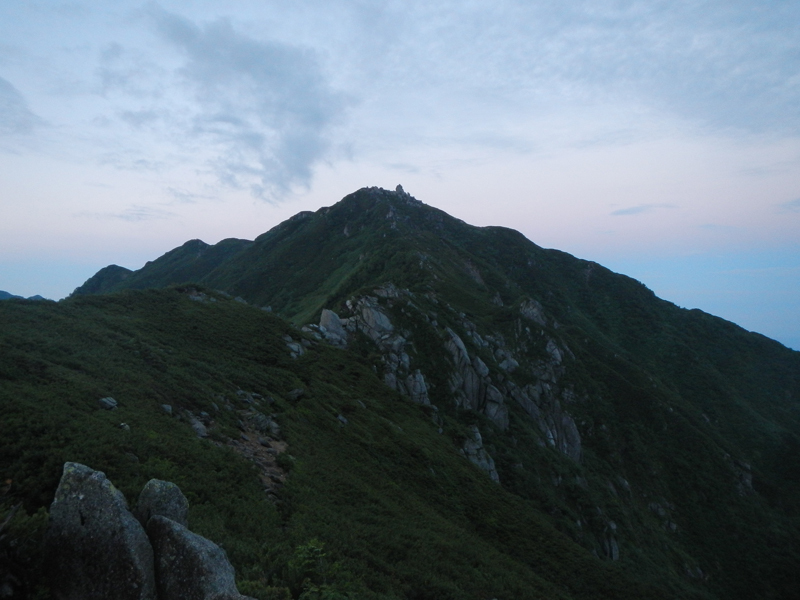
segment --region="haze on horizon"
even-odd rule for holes
[[[26,296],[64,297],[103,266],[114,263],[134,269],[194,237],[212,244],[226,237],[253,238],[299,211],[329,206],[361,186],[403,187],[415,197],[471,224],[513,227],[541,246],[561,249],[641,280],[664,299],[715,314],[800,350],[800,4],[791,2],[695,1],[578,1],[564,5],[540,1],[411,2],[308,1],[56,2],[7,0],[0,11],[0,289]]]

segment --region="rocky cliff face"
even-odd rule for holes
[[[343,318],[331,310],[323,309],[319,325],[313,327],[313,331],[319,336],[340,347],[346,347],[349,338],[357,332],[362,333],[374,343],[381,353],[384,364],[384,381],[391,388],[409,397],[415,402],[426,405],[431,404],[424,375],[420,369],[411,369],[411,361],[408,351],[412,351],[409,339],[410,333],[406,330],[397,331],[387,313],[377,299],[385,299],[391,305],[400,298],[410,298],[409,290],[399,290],[391,283],[374,290],[374,296],[369,295],[348,299],[346,306],[351,317]]]
[[[567,369],[565,359],[573,358],[567,346],[543,331],[547,321],[542,306],[530,298],[520,305],[517,327],[523,333],[516,348],[506,342],[502,333],[481,328],[433,293],[421,296],[388,282],[366,294],[346,299],[343,316],[329,309],[323,309],[319,324],[306,327],[306,331],[339,347],[346,347],[356,334],[362,334],[373,343],[381,356],[384,380],[387,385],[420,404],[431,405],[431,380],[446,380],[446,389],[438,396],[447,398],[459,409],[475,411],[483,415],[500,431],[509,430],[509,403],[516,403],[536,423],[541,434],[540,445],[554,448],[576,462],[581,459],[581,437],[575,422],[564,406],[576,400],[574,388],[561,386],[560,381]],[[464,454],[498,482],[499,478],[492,459],[483,447],[479,429],[475,426],[463,444]],[[434,340],[447,372],[433,373],[429,355],[422,356],[414,341],[422,335]],[[523,320],[532,322],[541,332],[537,340]],[[528,352],[535,345],[543,358],[531,359]],[[408,322],[408,327],[397,327],[392,319]],[[461,330],[464,340],[453,328]]]

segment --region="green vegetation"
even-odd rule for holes
[[[104,471],[132,503],[145,482],[154,477],[177,482],[190,501],[190,526],[225,547],[236,568],[243,590],[262,598],[428,598],[538,597],[595,598],[658,597],[615,567],[597,560],[553,529],[531,504],[497,486],[459,455],[448,438],[438,434],[426,411],[386,389],[370,368],[350,353],[318,345],[297,360],[291,359],[282,335],[300,336],[285,322],[258,309],[216,295],[216,302],[192,302],[185,287],[167,290],[81,297],[60,303],[10,301],[0,304],[2,365],[0,395],[4,416],[0,426],[2,475],[11,481],[2,510],[21,502],[28,515],[39,515],[51,503],[64,461],[78,461]],[[278,505],[268,500],[253,466],[217,440],[235,432],[237,410],[227,410],[221,397],[239,409],[238,388],[267,397],[288,441],[292,467]],[[214,412],[215,434],[199,440],[181,410]],[[100,409],[97,399],[112,395],[119,403],[117,410]],[[160,404],[171,404],[174,415],[166,415]],[[295,400],[289,392],[300,388],[306,392]],[[347,426],[336,418],[346,414]]]
[[[638,282],[561,252],[542,249],[508,228],[474,228],[406,196],[373,188],[357,191],[333,207],[296,216],[253,241],[227,240],[212,247],[194,239],[135,272],[109,266],[60,304],[9,300],[0,304],[0,440],[0,477],[12,481],[0,509],[23,503],[15,518],[29,549],[39,532],[65,460],[74,460],[104,471],[132,502],[147,478],[176,481],[191,502],[191,528],[225,546],[237,570],[242,592],[260,598],[796,598],[800,592],[800,353],[699,311],[686,311],[660,299]],[[352,335],[347,351],[332,348],[293,327],[316,321],[323,307],[351,317],[353,301],[390,282],[403,294],[374,300],[406,339],[410,369],[423,372],[434,407],[415,405],[383,385],[386,355],[363,333]],[[555,389],[537,400],[542,414],[572,420],[581,440],[580,461],[556,449],[521,403],[506,399],[510,425],[504,431],[483,412],[458,408],[449,385],[453,365],[446,327],[458,334],[468,352],[488,366],[494,383]],[[274,414],[289,449],[276,462],[288,475],[284,488],[267,495],[255,466],[232,449],[242,411],[253,409],[237,390],[260,394],[258,410]],[[476,425],[500,476],[499,486],[460,453]],[[208,439],[197,439],[187,410],[214,420]],[[293,360],[284,337],[305,341],[306,353]],[[512,373],[503,369],[499,347],[513,354],[520,364]],[[96,402],[107,395],[120,401],[117,411],[102,410]],[[18,561],[35,574],[35,552]]]

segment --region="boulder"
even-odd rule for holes
[[[484,378],[489,376],[490,372],[486,364],[478,357],[476,356],[472,358],[472,366],[475,371],[479,377]]]
[[[98,400],[99,407],[109,410],[117,409],[118,403],[114,398],[110,397],[105,397]]]
[[[550,339],[547,344],[546,350],[550,355],[552,357],[552,361],[557,365],[561,363],[563,359],[563,354],[558,345],[554,340]]]
[[[372,340],[377,341],[382,337],[392,332],[394,328],[388,316],[378,309],[376,304],[365,304],[361,308],[359,325],[361,330],[369,336]]]
[[[113,486],[103,473],[77,463],[68,462],[64,465],[63,474],[50,509],[50,518],[44,544],[45,562],[54,597],[59,600],[104,600],[111,598],[122,600],[156,600],[153,552],[144,529],[130,512],[123,494]]]
[[[188,501],[176,484],[156,479],[152,479],[146,483],[139,496],[134,515],[145,528],[150,518],[155,515],[166,517],[184,526],[188,526]]]
[[[498,366],[503,370],[509,373],[511,373],[519,367],[519,362],[512,357],[506,356]]]
[[[324,335],[327,340],[334,345],[345,346],[348,338],[347,334],[338,315],[334,312],[327,309],[323,309],[321,314],[319,326],[324,329]]]
[[[155,556],[155,570],[160,600],[206,600],[227,598],[234,599],[243,599],[236,588],[234,568],[230,563],[224,550],[209,540],[190,531],[182,525],[164,516],[156,515],[148,520],[147,532],[152,543]]]
[[[290,352],[292,358],[297,358],[298,356],[302,356],[305,352],[304,348],[301,344],[297,342],[292,341],[290,342],[286,342],[286,345]]]
[[[305,395],[305,390],[301,388],[296,388],[287,393],[288,398],[293,401],[297,400]]]
[[[201,438],[204,438],[208,437],[208,431],[206,426],[201,420],[194,416],[191,412],[187,411],[188,415],[189,422],[196,435]]]

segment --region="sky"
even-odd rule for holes
[[[540,246],[560,249],[640,280],[661,297],[687,308],[699,308],[800,350],[800,2],[707,1],[375,0],[102,1],[78,2],[3,0],[0,4],[0,291],[60,299],[108,263],[135,269],[191,238],[213,243],[232,237],[252,239],[299,211],[329,206],[362,186],[402,187],[416,198],[475,225],[499,225],[517,229]]]

